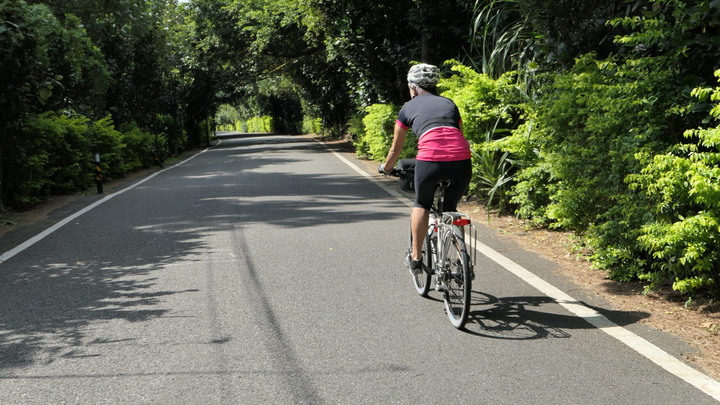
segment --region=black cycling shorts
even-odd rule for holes
[[[452,184],[446,189],[443,211],[457,211],[457,205],[465,193],[468,191],[472,175],[472,170],[471,159],[466,160],[442,162],[423,161],[419,160],[416,161],[414,182],[415,188],[415,201],[413,206],[423,208],[429,210],[432,206],[434,197],[437,187],[437,182],[441,180],[453,180]]]

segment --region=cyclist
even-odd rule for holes
[[[436,88],[440,78],[438,67],[427,64],[417,64],[410,68],[407,78],[411,100],[404,104],[396,120],[392,144],[385,162],[377,169],[382,173],[390,173],[385,168],[392,168],[400,157],[406,135],[410,127],[418,139],[418,150],[416,161],[414,182],[415,186],[415,198],[411,214],[412,250],[405,259],[405,263],[414,275],[422,271],[422,246],[428,226],[429,216],[438,180],[453,180],[445,192],[444,211],[457,211],[457,204],[468,189],[472,174],[470,145],[462,133],[462,123],[458,107],[448,98],[437,95]]]

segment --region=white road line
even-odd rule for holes
[[[46,237],[77,218],[111,199],[144,183],[158,175],[166,171],[184,164],[194,158],[207,151],[206,149],[174,165],[154,173],[140,181],[129,186],[115,193],[110,194],[90,205],[58,222],[14,248],[0,255],[0,264],[1,264],[27,249]]]
[[[716,400],[720,401],[720,382],[713,379],[689,366],[643,338],[611,321],[606,317],[595,310],[584,305],[564,292],[483,243],[477,241],[477,248],[479,252],[542,293],[555,301],[566,309],[629,347],[669,372],[702,391]],[[333,154],[357,172],[380,186],[390,194],[406,205],[411,206],[407,198],[396,191],[389,189],[381,182],[338,153],[333,151]]]

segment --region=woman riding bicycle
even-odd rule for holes
[[[417,64],[410,68],[407,77],[411,100],[404,104],[399,113],[394,129],[393,141],[385,162],[379,166],[379,172],[388,173],[385,168],[393,168],[400,155],[408,131],[411,127],[418,140],[414,183],[415,187],[415,199],[411,214],[412,252],[405,257],[405,263],[414,274],[422,271],[422,244],[428,228],[429,215],[438,180],[453,180],[445,192],[444,211],[457,211],[457,204],[468,189],[472,174],[470,145],[463,135],[460,113],[454,102],[436,94],[436,87],[440,78],[438,67],[427,64]]]

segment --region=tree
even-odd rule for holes
[[[108,82],[108,74],[100,53],[92,44],[78,20],[71,17],[60,22],[46,5],[31,5],[23,1],[5,1],[0,2],[0,75],[7,84],[0,88],[0,192],[4,193],[7,189],[13,167],[10,162],[20,156],[8,156],[15,134],[10,124],[24,119],[29,114],[60,108],[93,111],[102,110],[104,93]],[[21,150],[14,150],[13,154],[29,152]]]

